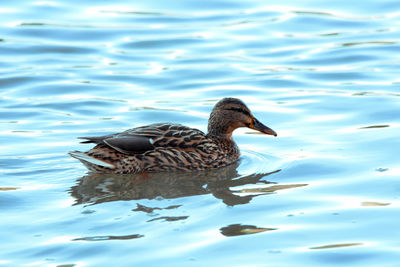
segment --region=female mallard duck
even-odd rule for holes
[[[127,130],[123,132],[99,137],[80,137],[86,140],[81,143],[96,143],[95,147],[86,152],[76,151],[69,153],[72,157],[79,159],[88,169],[96,172],[119,173],[134,173],[181,170],[199,170],[226,166],[238,160],[240,155],[239,150],[232,137],[232,133],[236,128],[243,127],[254,129],[262,133],[277,136],[276,132],[261,123],[254,117],[249,109],[241,100],[234,98],[224,98],[215,105],[210,115],[208,126],[208,135],[201,131],[178,124],[164,123],[153,124]]]

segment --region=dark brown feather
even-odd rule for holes
[[[171,124],[159,123],[135,128],[119,133],[95,137],[79,137],[82,139],[87,139],[81,143],[87,143],[104,144],[122,153],[129,154],[140,154],[158,147],[163,147],[180,148],[187,150],[196,147],[205,136],[205,134],[199,130],[191,128],[178,124]],[[192,141],[183,143],[181,142],[182,138],[188,138]]]
[[[125,136],[120,137],[116,136],[118,137],[108,138],[102,141],[104,142],[104,143],[118,151],[122,153],[129,154],[139,154],[155,148],[151,143],[151,139],[146,137],[140,136],[129,136],[125,137]]]

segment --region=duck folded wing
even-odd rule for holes
[[[166,147],[180,149],[194,148],[205,138],[205,134],[199,130],[187,127],[177,124],[154,124],[146,126],[131,129],[124,132],[97,137],[80,137],[86,140],[81,143],[93,143],[106,145],[114,149],[119,152],[126,154],[139,154],[156,149],[158,147]]]
[[[112,148],[122,153],[129,154],[136,154],[143,153],[147,151],[152,150],[155,148],[152,144],[152,139],[141,136],[132,136],[128,137],[118,137],[105,139],[104,142],[106,144]]]

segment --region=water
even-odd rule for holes
[[[79,1],[3,1],[0,11],[0,147],[0,189],[1,225],[0,266],[7,266],[208,266],[397,266],[400,249],[398,223],[400,188],[399,147],[400,109],[399,50],[400,4],[396,1],[287,1],[281,5],[263,1],[143,1],[139,3],[118,0],[87,3]],[[224,96],[238,97],[246,102],[258,119],[278,132],[278,138],[260,135],[246,129],[235,131],[235,138],[242,152],[241,162],[226,168],[204,172],[155,174],[148,178],[141,176],[92,175],[78,162],[67,155],[68,151],[90,149],[88,145],[80,145],[75,137],[110,133],[150,123],[171,121],[206,130],[207,118],[214,103]]]

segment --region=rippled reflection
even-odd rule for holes
[[[400,39],[399,2],[392,0],[340,1],[290,0],[280,4],[260,0],[148,1],[107,1],[23,0],[2,2],[0,9],[0,74],[0,206],[3,214],[0,226],[0,235],[4,241],[0,247],[0,265],[15,266],[193,266],[221,265],[232,266],[366,266],[398,266],[398,243],[397,239],[400,178],[399,149],[400,145],[399,86]],[[205,130],[210,110],[217,100],[227,96],[242,98],[257,115],[279,132],[279,137],[273,140],[245,131],[235,132],[235,139],[242,151],[240,166],[204,172],[157,174],[125,176],[85,174],[86,169],[66,155],[67,151],[82,149],[76,136],[101,135],[156,122],[174,122]]]
[[[271,231],[278,230],[275,228],[263,228],[251,225],[232,224],[232,225],[227,226],[220,229],[221,234],[225,236],[238,236],[243,235],[254,234],[263,232],[267,231]]]
[[[249,203],[254,197],[271,193],[282,188],[264,179],[268,176],[281,171],[277,170],[272,172],[247,175],[242,177],[237,171],[238,162],[227,167],[205,171],[186,172],[158,173],[128,175],[100,174],[95,173],[84,176],[77,181],[77,185],[73,186],[70,191],[71,195],[76,199],[75,204],[97,204],[110,201],[127,200],[154,199],[158,197],[169,199],[200,195],[211,194],[216,198],[221,200],[227,205],[231,206]],[[236,190],[230,188],[233,187],[256,184],[264,186],[257,190],[256,188]],[[142,207],[137,208],[142,211],[146,209]],[[266,188],[265,185],[272,185]]]
[[[72,241],[100,241],[117,240],[124,240],[135,239],[143,237],[143,235],[137,234],[132,234],[134,235],[118,236],[94,236],[78,238],[72,239]]]

